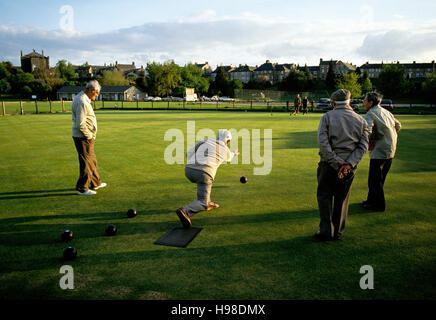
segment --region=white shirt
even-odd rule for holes
[[[210,139],[204,139],[188,150],[186,154],[188,160],[186,166],[190,168],[206,172],[214,179],[218,168],[223,162],[227,161],[229,162],[233,159],[234,155],[227,146],[224,141],[220,140]]]
[[[86,92],[81,91],[74,99],[72,105],[72,119],[73,123],[72,130],[72,136],[81,138],[86,137],[87,139],[91,139],[96,137],[97,129],[97,122],[96,117],[89,98],[85,93]]]

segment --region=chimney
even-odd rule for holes
[[[104,64],[104,67],[106,67],[106,61]]]
[[[413,64],[416,64],[416,61],[413,61]]]
[[[320,57],[320,63],[324,62],[323,61],[322,57],[321,59]]]
[[[20,50],[21,56],[22,58],[23,55],[22,50]]]
[[[42,49],[42,56],[44,56],[44,51]]]

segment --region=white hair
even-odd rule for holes
[[[98,81],[96,80],[93,80],[89,81],[86,85],[85,90],[96,90],[100,91],[101,89],[101,87]]]

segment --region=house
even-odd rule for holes
[[[35,69],[49,69],[49,58],[48,56],[44,56],[44,52],[43,49],[41,54],[37,53],[33,48],[33,52],[29,53],[30,54],[23,55],[22,49],[21,52],[21,69],[25,72],[30,73],[34,72]]]
[[[241,65],[240,63],[239,67],[236,68],[229,73],[229,79],[232,80],[238,80],[242,82],[243,83],[248,83],[251,79],[253,76],[253,71],[257,68],[251,66],[245,65]]]
[[[253,77],[257,80],[261,82],[268,81],[273,84],[283,81],[290,71],[296,69],[296,64],[285,64],[271,63],[270,60],[266,60],[266,62],[258,67],[253,72]]]
[[[340,60],[336,60],[324,61],[321,57],[320,61],[318,75],[318,79],[325,80],[329,69],[330,61],[332,61],[334,65],[334,69],[335,75],[344,75],[348,73],[349,72],[354,72],[356,69],[358,67],[350,63],[341,61]]]
[[[224,68],[224,70],[228,73],[234,70],[235,68],[231,65],[227,66],[217,66],[217,67],[210,75],[211,80],[215,80],[216,75],[218,70],[218,68]]]
[[[93,79],[100,75],[105,71],[113,71],[116,69],[122,72],[127,79],[128,74],[131,76],[132,74],[139,75],[144,74],[144,69],[142,65],[140,69],[135,66],[135,62],[132,62],[132,64],[119,64],[116,60],[115,63],[107,65],[105,62],[103,66],[93,65],[89,65],[88,62],[80,66],[73,66],[76,72],[76,74],[80,79],[87,80]]]
[[[211,73],[212,73],[212,69],[208,63],[208,62],[203,63],[205,64],[199,64],[195,62],[195,65],[203,71],[203,75],[206,77],[210,77]]]
[[[417,63],[414,60],[413,63],[409,63],[401,64],[397,61],[397,65],[404,67],[405,75],[412,79],[421,79],[426,77],[426,74],[435,72],[435,62],[434,60],[430,63]],[[365,71],[367,71],[369,78],[378,78],[380,73],[385,65],[383,62],[379,63],[371,64],[367,62],[360,67],[361,74],[363,75]]]
[[[102,86],[98,100],[119,101],[129,101],[142,100],[146,97],[146,93],[134,86]],[[73,100],[76,95],[81,91],[85,90],[85,86],[64,86],[57,91],[57,98],[60,100]]]
[[[309,66],[307,67],[309,71],[312,75],[313,78],[316,79],[318,78],[319,66]],[[304,71],[306,66],[302,67],[298,66],[297,69],[299,71]]]

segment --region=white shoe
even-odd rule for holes
[[[76,194],[81,195],[94,195],[98,192],[96,192],[92,190],[88,190],[84,192],[79,192]]]
[[[103,182],[98,186],[93,188],[93,190],[97,190],[97,189],[106,187],[107,185],[108,184]]]

